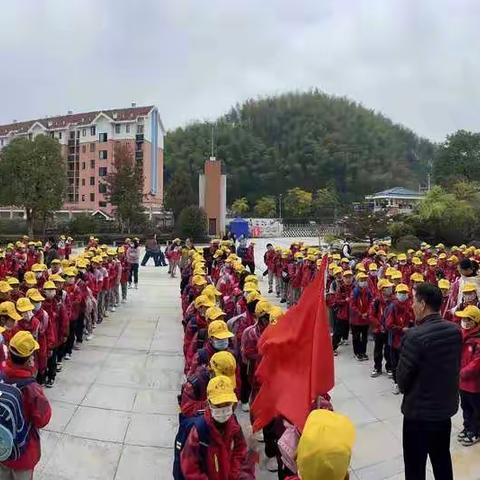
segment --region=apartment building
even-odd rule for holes
[[[14,139],[20,137],[32,138],[40,134],[49,135],[60,143],[66,160],[68,184],[64,208],[58,214],[70,217],[80,213],[101,214],[110,218],[113,209],[105,197],[106,189],[104,181],[106,176],[113,171],[115,146],[119,143],[128,144],[137,163],[143,166],[144,182],[144,204],[148,212],[154,216],[161,212],[163,201],[163,142],[165,131],[156,106],[138,107],[133,103],[130,108],[103,110],[84,113],[74,113],[70,112],[66,115],[13,123],[0,126],[0,150],[6,146]],[[0,217],[21,217],[23,212],[12,207],[0,207]]]

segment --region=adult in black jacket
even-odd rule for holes
[[[457,412],[459,400],[459,374],[462,342],[460,329],[454,323],[444,320],[439,313],[442,301],[442,291],[435,285],[425,283],[418,286],[413,301],[413,308],[416,320],[416,326],[406,332],[402,344],[397,371],[397,380],[400,390],[404,395],[402,406],[402,412],[404,416],[403,431],[403,445],[406,480],[424,480],[425,476],[427,456],[430,458],[436,480],[453,480],[453,472],[450,451],[451,417]]]

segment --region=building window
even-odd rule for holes
[[[75,139],[75,132],[73,131],[71,131],[69,137],[70,135],[70,139]]]
[[[86,153],[86,145],[82,145],[82,153]]]
[[[86,163],[84,162],[82,162],[82,170],[85,170],[86,168]]]
[[[126,133],[130,133],[130,124],[126,124]]]
[[[90,193],[90,201],[93,202],[95,201],[95,195],[94,193]]]
[[[100,133],[99,136],[99,142],[107,142],[107,133]]]
[[[52,138],[54,138],[55,133],[54,132],[50,132],[51,139]]]
[[[107,167],[99,167],[99,176],[102,177],[107,176]]]
[[[103,201],[100,201],[99,203],[99,207],[101,207],[106,208],[107,206],[107,202]]]
[[[90,143],[90,152],[95,152],[95,143]]]
[[[97,135],[96,134],[96,128],[97,127],[94,126],[90,127],[90,134],[93,136]]]
[[[81,201],[84,202],[85,202],[85,196],[83,193],[81,196]]]
[[[80,138],[80,130],[76,131],[76,137],[79,138]]]
[[[137,133],[139,134],[143,134],[144,132],[144,125],[137,125]]]
[[[104,183],[99,183],[99,193],[103,194],[107,193],[107,185]]]
[[[93,159],[91,160],[90,161],[90,168],[95,168],[95,160]]]
[[[119,124],[115,124],[115,133],[118,134],[121,132],[121,125]]]
[[[3,146],[4,144],[4,139],[1,139],[0,141],[0,145]]]
[[[85,183],[85,178],[82,178],[81,182],[83,187],[84,185],[85,187],[86,181]]]
[[[87,134],[87,130],[88,129],[84,128],[82,130],[82,135],[84,138]]]
[[[103,160],[107,159],[108,154],[107,150],[100,150],[99,153],[99,157],[102,161]]]
[[[91,176],[90,179],[90,185],[93,186],[95,185],[95,177]]]

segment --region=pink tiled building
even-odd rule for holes
[[[161,212],[163,201],[163,150],[164,128],[156,106],[137,107],[133,104],[131,108],[105,110],[83,113],[69,113],[64,116],[50,117],[22,122],[17,122],[0,126],[0,151],[13,139],[19,137],[33,138],[39,134],[49,135],[58,140],[62,147],[66,160],[68,183],[66,199],[63,210],[59,213],[70,216],[86,212],[94,214],[99,212],[108,217],[112,212],[112,205],[108,203],[104,195],[106,190],[103,180],[113,170],[115,145],[119,143],[129,144],[136,161],[143,166],[144,182],[144,204],[147,211],[153,216]],[[17,217],[22,215],[22,211],[7,207],[0,207],[0,217]]]

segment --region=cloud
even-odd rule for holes
[[[480,4],[474,0],[323,0],[210,0],[206,2],[194,0],[25,0],[21,2],[4,2],[0,19],[0,123],[62,113],[68,110],[80,111],[137,104],[157,104],[167,128],[173,128],[196,119],[212,119],[228,110],[231,105],[251,97],[317,87],[329,93],[348,96],[434,140],[441,141],[445,135],[461,128],[477,130],[480,105],[479,65],[477,56],[480,34]]]

